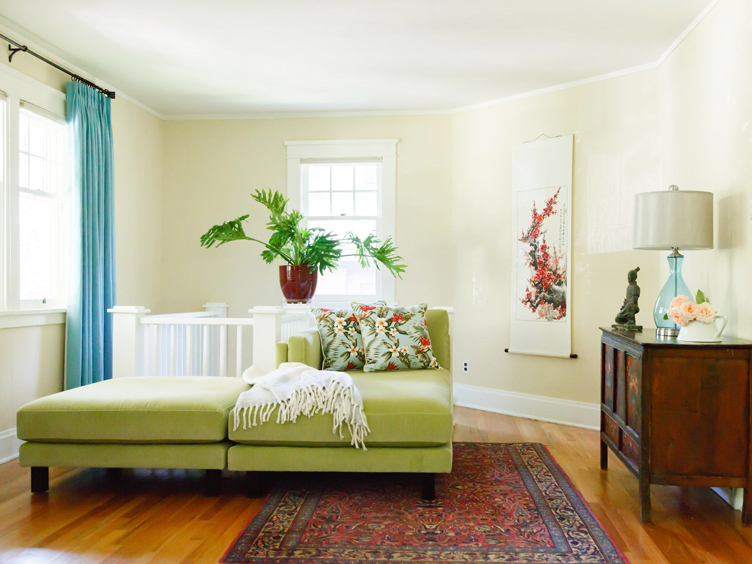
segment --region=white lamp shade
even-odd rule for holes
[[[665,250],[676,248],[687,250],[709,249],[713,248],[713,196],[712,192],[692,191],[673,190],[639,193],[635,197],[633,243],[634,249]]]

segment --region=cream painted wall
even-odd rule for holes
[[[659,96],[657,71],[653,70],[453,115],[453,177],[454,323],[454,375],[458,383],[516,392],[593,403],[599,402],[600,326],[611,324],[625,296],[627,270],[640,266],[639,283],[644,290],[638,322],[651,327],[651,298],[658,283],[658,266],[656,254],[631,251],[631,221],[633,193],[654,189],[660,182]],[[544,133],[550,136],[574,134],[573,233],[573,256],[569,267],[572,284],[573,351],[580,357],[576,360],[505,354],[509,339],[511,244],[511,146],[534,139]],[[470,374],[461,374],[461,361],[469,360]]]
[[[125,100],[116,98],[112,106],[115,179],[115,227],[117,303],[122,304],[147,305],[155,312],[160,311],[162,256],[163,211],[162,200],[164,133],[164,121]]]
[[[663,185],[676,184],[683,189],[712,191],[715,195],[715,251],[686,251],[684,265],[685,280],[693,292],[701,288],[721,312],[729,316],[728,334],[752,340],[752,325],[749,321],[752,310],[752,243],[750,235],[750,222],[752,218],[752,3],[747,0],[721,0],[693,32],[689,35],[660,68],[663,159]],[[668,268],[661,258],[662,276],[668,276]]]
[[[118,301],[122,303],[147,303],[158,310],[161,261],[162,169],[163,121],[119,96],[112,104],[115,170],[115,204],[117,279]],[[64,325],[43,326],[1,329],[0,335],[0,461],[15,452],[14,431],[16,410],[29,401],[62,390],[63,384],[65,334]],[[67,76],[21,52],[10,67],[63,92]],[[0,57],[0,64],[8,65],[6,57]]]
[[[169,121],[165,124],[163,244],[163,267],[161,304],[168,311],[196,310],[207,301],[225,301],[230,303],[230,316],[246,315],[248,308],[255,305],[281,303],[277,265],[267,265],[260,258],[260,246],[253,243],[236,243],[208,251],[199,247],[199,237],[212,225],[250,212],[251,219],[246,230],[249,235],[267,239],[265,210],[248,196],[255,189],[271,188],[286,192],[286,140],[398,138],[396,242],[409,267],[403,279],[396,282],[396,299],[402,303],[425,301],[433,305],[449,305],[453,299],[452,263],[448,254],[451,247],[451,117],[444,115],[430,116],[349,117],[335,118],[205,121]]]
[[[397,300],[454,306],[455,372],[458,383],[592,403],[598,402],[598,325],[610,324],[624,296],[626,271],[639,264],[643,301],[638,320],[649,328],[653,298],[665,279],[664,254],[629,251],[632,194],[677,183],[683,188],[708,189],[716,193],[716,251],[688,253],[685,272],[690,287],[706,289],[721,310],[733,313],[729,332],[752,339],[752,327],[743,322],[752,302],[746,287],[751,276],[748,220],[752,203],[752,33],[752,4],[745,0],[722,0],[658,69],[448,116],[413,116],[164,122],[119,97],[113,105],[116,140],[116,204],[119,302],[147,306],[156,311],[196,310],[206,301],[229,301],[232,315],[244,315],[249,306],[280,301],[276,270],[260,261],[258,246],[237,244],[210,251],[199,248],[198,238],[210,225],[247,212],[252,213],[251,235],[264,236],[264,212],[247,195],[257,188],[286,188],[284,141],[302,139],[398,138],[397,242],[411,269],[397,285]],[[508,340],[510,245],[511,147],[541,135],[575,134],[573,286],[573,342],[578,361],[502,354]],[[12,66],[59,88],[65,78],[21,55]],[[470,361],[470,375],[459,372],[461,360]]]
[[[64,324],[16,328],[0,329],[0,386],[2,390],[0,394],[0,461],[15,453],[14,436],[2,432],[16,428],[15,415],[20,407],[37,398],[63,390],[63,355],[65,340]]]
[[[112,111],[115,169],[115,202],[117,287],[119,303],[149,303],[158,309],[161,260],[161,231],[162,199],[161,195],[163,136],[164,121],[120,96],[112,101]],[[19,53],[10,65],[5,57],[0,57],[0,63],[62,92],[69,78],[64,74],[28,55]]]

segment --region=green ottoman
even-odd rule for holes
[[[201,469],[207,470],[207,494],[218,494],[221,472],[226,466],[229,443],[227,433],[229,414],[240,394],[250,387],[240,379],[215,377],[136,377],[115,379],[51,395],[27,404],[17,413],[17,432],[19,439],[24,440],[19,452],[19,465],[32,468],[32,492],[42,492],[48,490],[48,470],[49,466],[82,467],[131,468],[135,467]]]

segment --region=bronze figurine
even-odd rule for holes
[[[621,309],[615,318],[616,323],[611,328],[623,331],[631,331],[638,332],[642,331],[642,326],[636,325],[636,315],[640,310],[638,305],[638,301],[640,296],[640,288],[636,282],[638,273],[641,268],[637,268],[628,272],[628,285],[624,302]]]

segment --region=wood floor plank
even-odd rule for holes
[[[203,472],[166,470],[126,470],[117,476],[98,469],[51,469],[49,494],[29,494],[29,470],[12,461],[0,466],[0,563],[68,564],[111,563],[216,563],[264,503],[246,498],[242,474],[226,471],[220,498],[203,497]],[[709,489],[653,486],[653,524],[644,525],[639,521],[638,482],[611,453],[608,472],[599,470],[599,433],[593,431],[457,407],[454,441],[542,442],[582,494],[605,529],[632,563],[752,563],[752,527],[741,527],[740,515]]]

